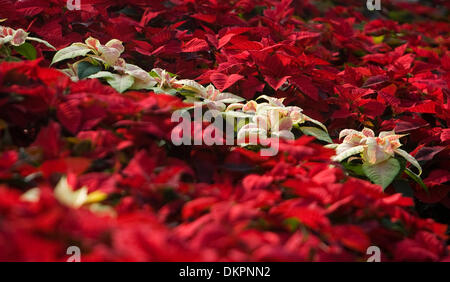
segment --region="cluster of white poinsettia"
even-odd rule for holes
[[[417,161],[409,154],[405,151],[399,148],[403,145],[398,140],[405,135],[399,135],[392,131],[382,131],[377,138],[371,129],[365,128],[361,132],[351,129],[346,129],[340,132],[339,139],[344,138],[343,142],[336,147],[336,151],[337,155],[333,158],[337,161],[341,161],[349,157],[360,153],[364,162],[375,165],[385,161],[397,154],[401,156],[418,168],[419,172],[421,172],[421,168]]]
[[[255,100],[247,102],[240,96],[227,92],[221,92],[211,84],[205,87],[193,80],[184,79],[180,80],[165,70],[155,68],[149,73],[135,65],[127,63],[120,57],[124,50],[123,43],[115,38],[103,45],[97,39],[90,37],[83,43],[74,43],[68,47],[60,50],[55,54],[52,64],[68,59],[79,57],[85,57],[73,64],[69,64],[69,69],[62,70],[74,80],[80,79],[80,64],[84,62],[89,63],[88,67],[92,67],[94,73],[87,75],[86,78],[103,78],[113,87],[120,92],[130,89],[146,89],[172,93],[177,90],[184,94],[187,102],[201,102],[211,109],[229,114],[238,112],[242,113],[241,117],[251,118],[251,122],[241,127],[238,132],[238,138],[257,135],[261,138],[272,137],[287,139],[294,139],[293,133],[291,132],[293,125],[300,124],[309,121],[318,125],[324,130],[324,134],[328,135],[326,128],[322,123],[303,114],[301,108],[293,106],[284,106],[283,99],[274,98],[264,95]],[[94,66],[101,66],[97,70]],[[85,66],[81,70],[86,71]]]
[[[405,151],[399,148],[402,146],[399,139],[406,135],[401,135],[397,134],[393,131],[386,131],[380,132],[378,137],[371,129],[365,128],[361,132],[351,129],[345,129],[340,132],[339,139],[344,138],[342,144],[331,144],[326,147],[336,148],[336,155],[332,159],[339,162],[346,160],[350,161],[357,159],[362,160],[362,168],[365,175],[374,182],[381,185],[384,188],[390,184],[401,171],[401,166],[399,162],[395,157],[397,154],[417,168],[420,176],[422,172],[421,166],[415,158]],[[405,169],[407,173],[421,182],[418,176],[408,169]]]
[[[113,87],[120,92],[130,89],[151,89],[157,82],[148,72],[135,65],[127,63],[124,59],[120,57],[125,49],[121,41],[113,39],[102,45],[99,40],[90,36],[84,43],[75,43],[58,51],[53,58],[52,64],[65,60],[80,57],[85,57],[72,64],[68,64],[69,68],[62,70],[70,76],[72,80],[77,81],[81,76],[81,72],[89,68],[87,78],[103,78]],[[80,68],[83,62],[88,63],[88,68]]]
[[[248,121],[236,127],[238,144],[244,145],[255,144],[262,139],[268,138],[295,139],[292,128],[297,128],[305,134],[312,135],[325,142],[332,143],[326,127],[320,122],[305,115],[300,107],[283,105],[284,98],[280,99],[263,95],[254,100],[248,101],[237,95],[227,92],[221,92],[211,84],[205,87],[193,80],[180,79],[165,70],[156,68],[148,72],[135,65],[127,63],[120,57],[124,50],[122,42],[114,39],[103,45],[95,38],[90,37],[83,43],[76,43],[57,52],[52,63],[81,56],[86,57],[71,65],[64,72],[77,81],[80,77],[79,70],[81,62],[88,62],[94,65],[100,65],[101,69],[85,77],[88,78],[103,78],[112,86],[120,92],[130,89],[145,89],[172,94],[180,94],[184,96],[186,102],[193,102],[200,103],[226,116],[237,118],[244,118]],[[362,159],[364,173],[373,181],[383,186],[387,186],[400,169],[400,164],[394,157],[396,153],[418,168],[420,175],[421,171],[419,163],[405,151],[399,148],[402,144],[398,140],[404,135],[398,135],[393,132],[381,132],[377,138],[371,129],[365,128],[361,132],[351,129],[345,129],[340,134],[339,139],[344,138],[342,144],[331,144],[326,146],[336,149],[335,161]],[[303,126],[306,121],[318,127]]]
[[[320,122],[309,117],[302,113],[303,110],[299,107],[295,106],[286,106],[283,104],[284,98],[280,99],[264,95],[263,95],[254,100],[252,100],[245,103],[234,103],[229,105],[225,111],[230,112],[230,111],[243,113],[251,116],[251,122],[246,124],[239,129],[238,134],[238,139],[255,136],[276,137],[290,140],[294,139],[294,135],[292,131],[293,126],[308,121],[320,126],[326,133],[327,131],[326,127]],[[261,100],[266,102],[257,103]]]
[[[211,84],[205,87],[193,80],[182,79],[184,80],[179,80],[175,83],[181,85],[182,90],[191,92],[193,95],[186,95],[186,101],[191,102],[196,102],[201,101],[211,109],[221,111],[221,112],[225,110],[228,104],[240,102],[246,100],[241,97],[237,95],[227,92],[222,92],[217,89]]]

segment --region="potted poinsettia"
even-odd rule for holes
[[[422,172],[421,166],[415,158],[405,151],[399,148],[402,146],[399,139],[406,135],[399,135],[392,131],[382,131],[377,137],[370,128],[364,128],[361,132],[353,129],[345,129],[340,132],[339,139],[344,138],[342,144],[333,144],[327,145],[327,147],[336,149],[336,154],[333,158],[334,161],[341,162],[347,159],[350,161],[357,159],[362,159],[362,172],[373,182],[380,185],[385,188],[390,184],[399,173],[401,169],[401,164],[396,157],[400,156],[417,168],[418,175],[406,167],[405,172],[412,177],[422,185],[423,183],[419,177]]]

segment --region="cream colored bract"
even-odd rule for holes
[[[346,129],[341,131],[339,137],[340,139],[344,138],[343,142],[336,146],[336,155],[333,159],[340,162],[351,156],[357,155],[361,155],[363,162],[371,165],[375,165],[385,161],[393,157],[397,154],[404,158],[419,170],[419,175],[421,174],[422,170],[420,165],[415,158],[400,148],[402,145],[398,139],[406,135],[399,135],[392,131],[382,131],[377,138],[370,128],[364,128],[361,132],[351,129]]]

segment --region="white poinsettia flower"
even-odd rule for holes
[[[66,176],[63,176],[57,184],[54,190],[54,195],[57,200],[61,203],[69,207],[74,208],[78,208],[84,205],[89,204],[101,202],[107,198],[107,194],[100,191],[96,191],[89,193],[88,189],[85,185],[81,189],[74,190],[69,184]]]
[[[158,76],[153,78],[156,80],[156,81],[159,88],[164,89],[178,88],[181,87],[181,86],[176,78],[171,76],[170,73],[163,69],[159,68],[155,68],[151,70]]]
[[[378,164],[392,158],[396,154],[400,155],[413,165],[419,170],[419,175],[421,174],[422,170],[417,160],[405,151],[399,148],[403,145],[398,140],[405,135],[398,135],[393,131],[382,131],[377,138],[371,129],[365,128],[361,132],[351,129],[345,129],[340,132],[339,139],[344,138],[343,142],[336,147],[336,155],[333,159],[340,162],[349,157],[360,154],[364,162],[373,165]]]
[[[74,58],[80,56],[88,56],[104,63],[110,66],[114,66],[118,64],[118,61],[121,55],[124,51],[124,47],[121,41],[116,39],[113,39],[109,41],[103,46],[97,38],[90,37],[83,43],[79,42],[71,44],[71,45],[58,51],[55,55],[53,59],[52,64],[63,60],[68,59]]]
[[[67,69],[62,71],[70,76],[72,80],[76,81],[79,79],[78,74],[78,67],[80,63],[85,61],[90,62],[95,65],[99,65],[99,62],[104,64],[104,69],[86,77],[89,78],[100,78],[104,79],[114,88],[121,93],[129,89],[150,89],[157,84],[157,80],[146,71],[136,65],[127,63],[124,59],[120,57],[124,50],[123,43],[115,38],[102,45],[99,40],[89,36],[84,43],[74,43],[70,46],[62,49],[57,52],[53,59],[52,64],[64,60],[82,56],[88,57],[76,62]],[[111,67],[116,72],[110,72]]]
[[[227,106],[226,111],[229,112],[233,112],[239,110],[244,113],[251,114],[252,114],[256,113],[257,107],[258,105],[256,101],[252,100],[245,103],[246,104],[240,103],[233,103]]]
[[[309,121],[318,125],[327,132],[326,127],[321,123],[303,114],[301,108],[296,106],[284,106],[283,102],[284,98],[280,99],[264,95],[262,95],[256,99],[256,101],[252,100],[244,104],[242,103],[232,103],[227,107],[226,112],[234,112],[241,113],[244,115],[249,115],[252,117],[252,121],[239,129],[238,134],[238,139],[259,134],[264,137],[269,135],[275,137],[291,140],[295,138],[292,132],[291,132],[293,125],[302,123]],[[266,102],[257,103],[257,101],[261,99],[265,100]]]
[[[19,46],[25,43],[27,36],[28,38],[28,33],[21,29],[14,30],[14,29],[8,27],[0,26],[0,44],[9,43],[14,46]]]
[[[281,108],[286,111],[287,111],[287,116],[289,116],[292,120],[293,124],[301,124],[307,121],[315,124],[319,126],[326,132],[328,132],[326,127],[320,122],[314,119],[313,119],[302,113],[303,111],[304,110],[299,107],[295,106],[284,106],[283,102],[284,98],[280,99],[272,97],[265,95],[259,96],[256,100],[264,99],[268,102],[266,103],[260,103],[259,102],[258,107],[267,107],[269,106],[273,108]]]
[[[112,68],[122,74],[133,76],[134,80],[134,85],[130,88],[137,89],[149,89],[156,85],[157,81],[147,72],[138,66],[132,64],[126,63],[124,59],[120,58],[116,61],[116,65]]]
[[[244,140],[247,136],[256,143],[257,139],[251,139],[252,138],[260,137],[258,138],[276,137],[285,139],[289,140],[293,140],[294,136],[291,131],[293,124],[292,118],[289,116],[289,112],[285,109],[278,107],[265,106],[261,107],[258,107],[253,117],[251,122],[241,127],[238,132],[237,136],[238,140]]]
[[[38,38],[27,36],[30,34],[25,31],[26,30],[20,29],[13,29],[9,27],[1,26],[0,27],[0,45],[2,45],[6,43],[9,43],[14,46],[19,46],[23,44],[26,40],[35,41],[41,43],[42,43],[48,47],[56,50],[51,44],[44,40]]]
[[[238,103],[244,100],[243,98],[237,95],[227,92],[221,92],[217,89],[211,84],[205,87],[198,83],[192,80],[185,80],[187,79],[177,81],[177,84],[181,85],[181,88],[192,92],[196,95],[193,99],[200,99],[211,109],[222,111],[226,110],[226,104]]]
[[[89,37],[85,42],[85,44],[81,43],[75,43],[71,45],[89,48],[95,54],[90,56],[111,66],[115,66],[124,50],[124,46],[123,46],[122,42],[116,39],[113,39],[109,41],[104,45],[101,44],[99,40],[92,37]]]

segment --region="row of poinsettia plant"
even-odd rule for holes
[[[52,64],[82,56],[87,57],[68,65],[68,69],[63,70],[74,81],[86,78],[103,78],[115,89],[121,93],[129,89],[143,90],[152,90],[156,93],[165,93],[180,94],[186,97],[185,102],[201,101],[210,108],[222,110],[225,114],[239,112],[252,119],[251,123],[241,124],[237,131],[237,138],[240,139],[251,134],[289,139],[295,138],[292,132],[293,126],[301,124],[307,121],[319,125],[320,129],[309,127],[298,127],[303,133],[314,136],[320,140],[331,143],[331,139],[325,126],[320,122],[302,114],[302,109],[296,106],[283,106],[283,100],[262,95],[255,100],[263,99],[267,102],[259,103],[254,100],[245,103],[238,103],[245,99],[227,92],[221,92],[212,85],[205,87],[192,80],[178,80],[167,71],[158,68],[148,72],[135,65],[126,63],[120,56],[124,51],[124,46],[120,40],[114,39],[103,45],[97,39],[90,37],[83,43],[75,43],[58,51],[52,60]],[[402,144],[397,140],[403,135],[397,135],[393,132],[381,132],[379,137],[375,137],[373,130],[365,129],[361,132],[349,129],[345,129],[339,134],[339,138],[346,137],[341,145],[333,144],[327,147],[335,147],[338,155],[334,159],[338,161],[343,161],[352,156],[361,154],[363,160],[362,165],[352,167],[353,171],[358,170],[375,183],[385,188],[389,185],[400,172],[404,170],[426,190],[426,185],[422,182],[419,176],[406,167],[401,168],[401,163],[393,157],[395,152],[418,168],[420,176],[421,168],[416,159],[398,147]],[[2,27],[4,38],[4,44],[11,42],[13,46],[24,49],[25,40],[29,38],[27,33],[21,29],[15,30],[8,27]],[[50,46],[46,41],[35,38],[33,39]],[[350,159],[359,159],[354,156]]]
[[[52,63],[83,56],[87,57],[70,64],[70,68],[64,70],[74,82],[84,78],[104,78],[116,91],[123,92],[129,89],[142,90],[151,90],[157,93],[169,93],[183,96],[186,103],[198,101],[204,103],[208,108],[221,111],[224,116],[234,116],[251,118],[251,122],[238,124],[237,131],[237,138],[241,140],[249,135],[255,135],[262,138],[273,137],[287,139],[296,139],[292,131],[295,127],[305,134],[313,136],[325,142],[332,143],[327,129],[322,123],[303,114],[301,108],[296,106],[285,106],[282,99],[262,95],[254,100],[243,102],[243,98],[232,93],[219,91],[211,84],[205,87],[192,80],[183,79],[179,80],[165,70],[157,68],[147,72],[135,65],[126,63],[120,56],[124,50],[122,42],[116,39],[110,40],[103,46],[98,39],[90,37],[83,43],[74,43],[68,47],[58,51],[53,58]],[[340,161],[361,159],[363,164],[351,166],[353,171],[361,171],[362,175],[384,188],[388,187],[395,178],[404,171],[416,181],[425,189],[428,189],[419,176],[422,172],[420,165],[415,158],[402,149],[399,139],[405,135],[396,135],[394,131],[380,133],[379,137],[375,137],[374,133],[371,129],[364,128],[361,132],[351,129],[343,129],[339,135],[339,139],[345,137],[342,144],[331,144],[326,147],[336,148],[337,155],[333,160]],[[395,158],[395,153],[418,168],[419,175],[416,174]],[[300,126],[306,122],[311,122],[320,128]],[[246,142],[241,142],[246,145],[259,145]]]
[[[405,134],[396,134],[394,130],[380,131],[378,137],[369,129],[356,130],[338,126],[314,113],[317,106],[302,100],[303,108],[286,105],[298,103],[293,97],[279,98],[282,93],[289,95],[297,91],[317,102],[317,88],[307,73],[298,74],[287,63],[286,54],[300,47],[291,46],[274,57],[263,52],[265,42],[256,42],[250,27],[219,34],[215,47],[234,60],[249,59],[235,48],[247,48],[266,86],[258,86],[251,65],[232,74],[220,67],[202,74],[197,80],[181,79],[165,70],[164,64],[148,72],[136,64],[129,64],[121,56],[125,51],[121,41],[113,38],[104,45],[92,36],[83,43],[74,43],[51,54],[52,63],[62,66],[61,61],[78,59],[62,71],[39,67],[42,62],[2,63],[0,69],[2,76],[2,161],[0,178],[5,185],[1,190],[3,200],[0,204],[4,220],[0,242],[14,241],[11,245],[2,244],[5,259],[53,260],[62,258],[66,244],[81,245],[86,260],[363,260],[368,246],[377,244],[383,251],[383,259],[406,260],[410,259],[439,260],[446,258],[446,226],[414,216],[411,199],[382,189],[407,183],[421,187],[414,193],[425,199],[445,182],[444,161],[432,178],[433,167],[428,166],[428,179],[420,180],[422,169],[418,161],[403,149],[399,140]],[[241,144],[246,149],[226,146],[175,147],[169,142],[174,124],[169,119],[174,110],[190,109],[193,102],[201,102],[205,107],[217,110],[224,116],[250,118],[246,124],[238,124],[235,133],[237,139],[253,134],[282,138],[280,153],[273,157],[263,157],[257,153],[260,147],[245,143]],[[336,84],[335,90],[343,101],[330,98],[331,102],[342,107],[332,115],[336,121],[346,111],[362,111],[354,118],[367,127],[378,128],[370,111],[375,102],[365,98],[374,93],[363,89],[380,89],[378,95],[390,103],[395,103],[396,84],[385,86],[380,70],[347,67],[339,76],[315,55],[326,57],[325,50],[318,50],[314,55],[302,53],[302,57],[324,67],[312,71],[314,79],[322,72],[345,82]],[[25,40],[38,41],[51,48],[47,42],[28,35],[24,30],[4,27],[2,34],[2,54],[7,61],[18,60],[14,52],[30,60],[37,56],[37,50]],[[189,39],[181,46],[182,53],[207,52],[205,37]],[[392,55],[393,65],[387,67],[401,75],[400,65],[405,68],[412,57],[397,48]],[[153,52],[143,41],[135,40],[136,51],[145,57],[166,57],[164,53]],[[364,110],[348,108],[346,99],[362,102]],[[306,38],[309,46],[317,35],[309,32],[295,35]],[[320,141],[316,144],[306,137],[298,138],[300,134],[313,135]],[[431,154],[445,156],[449,149],[435,149]],[[359,84],[356,69],[366,77],[363,87]],[[410,83],[419,88],[424,78],[418,75],[416,83],[412,78]],[[325,123],[340,144],[319,145],[333,142]],[[445,112],[436,115],[440,123],[445,121]],[[410,153],[417,156],[427,143]],[[120,93],[99,83],[97,79],[104,81]],[[202,86],[208,76],[214,85]],[[445,131],[438,134],[445,146]],[[445,200],[447,193],[440,193],[438,200]],[[280,9],[291,1],[283,1],[276,9]],[[417,174],[409,168],[407,162],[417,168]],[[280,47],[266,47],[269,53]],[[368,179],[380,187],[357,178]],[[366,59],[381,62],[380,57]],[[231,87],[237,95],[225,91]],[[253,95],[246,93],[247,89],[254,89]],[[427,92],[436,91],[428,84]],[[414,180],[404,182],[404,175]],[[277,66],[264,66],[265,61]],[[206,125],[193,123],[193,128]],[[385,40],[374,36],[373,41]],[[28,242],[35,246],[27,249]],[[148,17],[149,9],[142,16]]]

